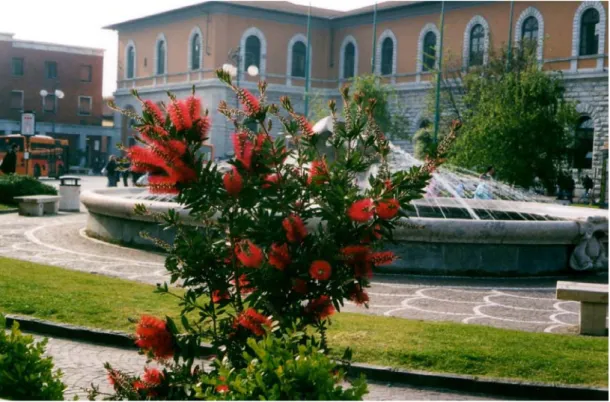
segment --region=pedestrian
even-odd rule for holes
[[[130,163],[128,159],[125,159],[121,165],[122,170],[121,174],[123,181],[124,186],[128,188],[128,181],[130,170]]]
[[[17,153],[20,147],[16,144],[13,144],[9,150],[4,157],[0,166],[0,170],[5,174],[14,174],[16,170],[17,162]]]
[[[571,175],[566,177],[566,186],[567,198],[570,204],[573,203],[574,192],[575,186],[575,182]]]
[[[117,168],[116,157],[113,155],[111,155],[108,162],[104,168],[105,173],[108,179],[108,187],[116,187],[117,185]]]
[[[594,186],[592,179],[587,174],[583,180],[582,183],[585,190],[585,196],[590,199],[591,195],[590,193]]]

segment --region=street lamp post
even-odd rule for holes
[[[55,134],[55,128],[56,118],[58,110],[58,105],[57,99],[63,99],[65,95],[64,92],[56,88],[53,92],[55,98],[54,113],[54,117],[52,123],[52,131],[53,137]],[[42,99],[42,115],[44,121],[45,107],[45,100],[49,93],[47,90],[43,89],[39,92]]]

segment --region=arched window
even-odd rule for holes
[[[393,73],[393,69],[394,43],[392,38],[388,37],[382,42],[381,59],[381,75],[390,75]]]
[[[593,154],[594,126],[593,121],[589,116],[582,116],[580,119],[576,128],[572,150],[572,167],[576,169],[591,169],[592,166]]]
[[[580,56],[589,55],[594,55],[598,54],[598,50],[599,38],[597,30],[597,25],[599,24],[600,20],[599,12],[594,8],[588,8],[582,15],[580,31]]]
[[[291,77],[300,77],[305,78],[306,50],[306,46],[304,42],[299,41],[293,44],[292,51],[292,66]]]
[[[191,45],[191,70],[197,70],[201,68],[200,62],[201,60],[201,36],[197,33],[192,36],[190,47]]]
[[[157,62],[156,71],[157,75],[161,75],[166,73],[166,49],[165,40],[162,39],[157,42]]]
[[[521,33],[522,42],[524,43],[527,42],[536,44],[538,40],[538,36],[539,26],[538,21],[535,16],[531,16],[526,18],[522,26],[522,35]]]
[[[252,35],[247,38],[245,44],[245,69],[253,65],[260,69],[261,51],[261,43],[260,39],[256,36]]]
[[[127,79],[131,79],[134,78],[135,74],[135,50],[133,45],[129,45],[127,51],[127,58],[126,62],[127,66],[126,77]]]
[[[470,38],[469,57],[469,66],[479,66],[483,64],[484,54],[485,49],[484,48],[485,30],[481,24],[476,24],[471,30]]]
[[[422,71],[430,71],[435,68],[436,58],[436,44],[437,38],[435,32],[429,32],[424,36],[423,53],[423,60]]]
[[[344,53],[343,77],[345,79],[354,77],[355,73],[355,48],[354,44],[350,42],[345,46]],[[294,69],[294,63],[293,66]]]

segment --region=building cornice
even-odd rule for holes
[[[85,55],[104,57],[104,50],[102,49],[83,47],[72,46],[57,44],[33,41],[18,40],[12,39],[12,46],[15,48],[20,48],[38,50],[46,51],[67,53]]]
[[[267,20],[296,25],[307,25],[307,13],[285,11],[220,1],[209,1],[201,3],[106,26],[102,29],[131,31],[161,24],[175,22],[205,13],[214,14],[227,14],[251,18]],[[440,13],[441,1],[420,1],[416,2],[391,2],[395,4],[378,9],[377,18],[378,23],[411,17]],[[360,25],[367,25],[372,24],[373,10],[369,8],[362,11],[356,10],[345,12],[331,17],[311,16],[312,27],[320,29],[342,28]],[[455,1],[446,3],[445,7],[447,11],[479,6],[492,3],[492,1]]]
[[[177,21],[205,13],[214,14],[227,14],[241,16],[249,18],[272,20],[284,23],[303,25],[307,25],[307,14],[303,14],[279,10],[273,10],[259,7],[220,1],[210,1],[159,13],[106,26],[102,29],[115,30],[135,30],[164,23],[168,23]],[[329,28],[331,19],[312,15],[311,20],[313,28]]]

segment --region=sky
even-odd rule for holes
[[[102,27],[119,22],[203,2],[202,0],[18,0],[0,0],[0,33],[15,33],[14,39],[32,40],[70,45],[105,49],[104,66],[103,95],[110,96],[116,87],[117,51],[118,41],[115,31],[102,30]],[[311,6],[341,10],[355,9],[373,4],[373,0],[311,0]],[[292,0],[293,3],[309,5],[309,0]]]

